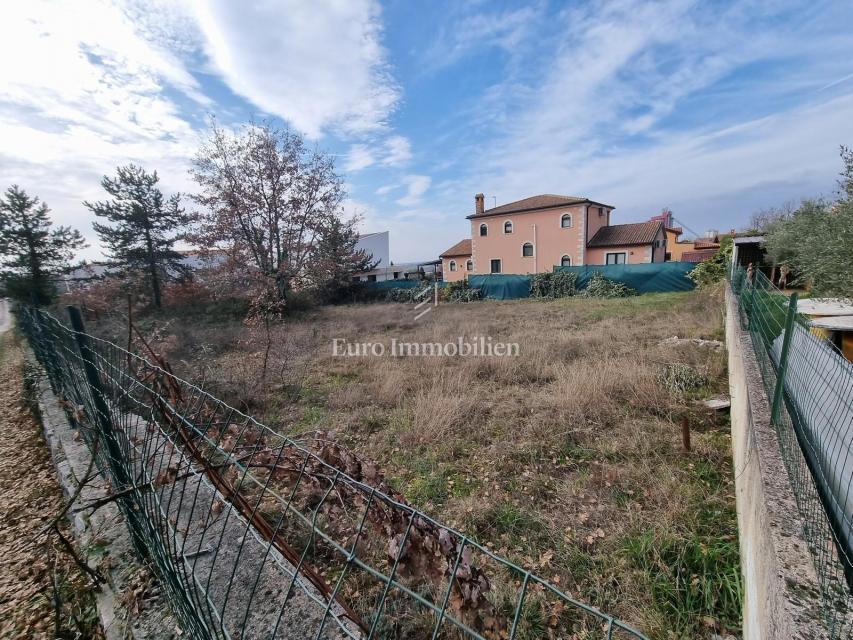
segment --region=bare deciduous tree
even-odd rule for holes
[[[290,289],[304,280],[307,265],[317,240],[331,221],[338,218],[345,193],[342,180],[335,170],[333,159],[320,151],[307,149],[304,139],[299,134],[264,123],[251,123],[232,133],[213,123],[210,137],[195,156],[191,173],[201,190],[193,198],[206,209],[195,239],[201,247],[224,249],[234,265],[254,275],[260,294],[269,302],[283,303]]]

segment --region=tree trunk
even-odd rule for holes
[[[157,268],[150,231],[146,228],[146,242],[148,263],[150,279],[155,307],[158,309],[162,308],[161,292],[159,278],[157,272]]]
[[[276,290],[276,296],[279,301],[287,301],[288,279],[285,274],[279,272],[276,276],[275,280]]]

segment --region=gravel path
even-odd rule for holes
[[[51,458],[40,427],[34,419],[25,401],[21,350],[11,332],[0,335],[0,431],[0,638],[99,638],[97,616],[89,582],[65,552],[56,536],[38,535],[61,508],[63,499]],[[60,614],[57,618],[53,601],[57,592],[62,603]],[[73,538],[66,521],[62,518],[61,525],[67,540]],[[8,316],[4,303],[0,319],[3,324]]]

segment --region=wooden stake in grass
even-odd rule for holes
[[[690,452],[691,448],[690,427],[688,418],[686,415],[682,417],[681,426],[682,442],[683,448],[685,452]]]

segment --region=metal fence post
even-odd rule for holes
[[[131,484],[129,477],[121,463],[122,453],[114,432],[107,401],[95,361],[95,357],[79,309],[69,305],[67,310],[74,333],[75,340],[81,355],[84,372],[94,406],[98,432],[104,442],[109,459],[111,475],[118,486],[113,488],[117,491],[125,489]]]
[[[38,356],[44,360],[42,363],[48,375],[47,376],[51,389],[55,394],[59,394],[61,390],[59,374],[59,369],[53,341],[48,334],[45,321],[40,310],[36,306],[30,309],[25,311],[28,315],[31,329],[34,334],[34,340],[37,344]]]
[[[783,341],[776,373],[776,382],[772,404],[771,420],[774,424],[778,424],[779,420],[784,392],[784,382],[787,372],[788,360],[797,306],[798,295],[795,291],[790,297],[786,316]]]

